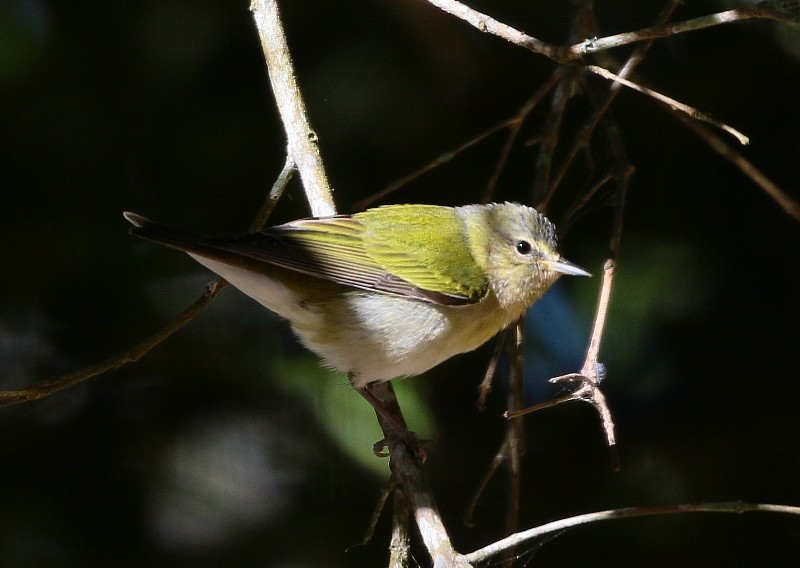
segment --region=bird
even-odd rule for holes
[[[561,275],[590,276],[587,272],[559,255],[554,225],[534,208],[516,203],[505,202],[452,207],[421,204],[384,205],[353,214],[301,219],[232,238],[210,238],[166,227],[132,212],[123,213],[134,235],[182,251],[273,312],[286,319],[302,344],[322,358],[325,365],[346,375],[353,387],[374,404],[367,387],[372,383],[419,375],[455,355],[476,349],[525,313]]]

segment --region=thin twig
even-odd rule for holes
[[[637,42],[662,38],[724,24],[755,18],[771,20],[789,23],[797,23],[798,18],[780,10],[792,8],[796,9],[799,3],[795,0],[774,2],[761,2],[753,5],[712,14],[680,22],[668,24],[662,24],[630,32],[621,33],[600,38],[587,39],[570,47],[567,51],[575,57],[610,49]]]
[[[474,518],[475,510],[480,499],[491,480],[501,465],[505,463],[508,450],[508,445],[509,441],[507,437],[504,437],[500,447],[493,458],[483,475],[475,491],[469,501],[466,508],[462,519],[464,524],[469,527],[473,527],[475,523]]]
[[[588,204],[600,190],[604,186],[614,179],[614,174],[607,173],[594,182],[590,187],[574,200],[567,210],[562,216],[557,229],[557,234],[559,239],[570,229],[575,219],[581,211],[587,208]]]
[[[787,214],[797,221],[800,221],[800,203],[782,190],[747,159],[702,125],[690,120],[683,115],[677,115],[681,122],[695,132],[699,138],[708,144],[716,152],[730,162],[747,176],[775,201]]]
[[[40,399],[76,385],[89,379],[107,372],[116,370],[125,365],[136,362],[158,345],[183,327],[190,321],[207,305],[214,299],[227,283],[220,279],[210,283],[203,295],[181,313],[171,322],[142,342],[120,355],[78,371],[61,376],[55,379],[24,388],[15,390],[0,391],[0,406],[7,406]]]
[[[508,331],[508,327],[499,333],[495,340],[494,348],[482,380],[478,388],[479,395],[476,404],[476,408],[480,411],[484,411],[486,407],[486,400],[492,389],[492,381],[494,377],[502,354]]]
[[[582,371],[594,374],[598,363],[599,353],[605,328],[613,283],[613,279],[616,271],[616,266],[615,262],[611,260],[607,260],[603,268],[603,278],[591,335]],[[599,383],[598,379],[595,383]]]
[[[559,520],[526,530],[497,541],[485,547],[463,556],[470,562],[475,563],[486,562],[499,554],[537,538],[573,527],[600,521],[681,513],[733,513],[738,514],[754,512],[767,512],[800,515],[800,507],[784,505],[764,504],[754,504],[739,502],[722,502],[718,503],[685,504],[668,506],[648,507],[636,507],[608,510],[580,515]]]
[[[601,67],[593,65],[587,65],[585,69],[605,78],[619,83],[631,89],[651,97],[660,102],[664,103],[674,110],[682,112],[694,119],[711,124],[730,134],[734,137],[743,145],[749,144],[749,138],[745,135],[734,128],[709,116],[694,108],[651,89],[639,85],[633,82],[623,78]]]
[[[564,49],[541,41],[455,0],[426,0],[431,4],[450,14],[459,18],[483,32],[490,33],[526,49],[546,56],[559,63],[564,64],[574,65],[612,81],[616,81],[629,88],[650,97],[670,105],[674,109],[684,112],[693,118],[710,123],[722,129],[738,139],[740,143],[745,144],[749,143],[747,137],[731,126],[715,120],[694,108],[651,89],[640,86],[596,65],[588,65],[581,61],[575,54],[570,52],[569,48]]]
[[[521,458],[525,451],[524,422],[521,418],[509,420],[506,429],[506,464],[508,484],[506,499],[506,521],[505,534],[510,534],[517,530],[519,518],[519,505],[521,490]],[[519,319],[513,326],[512,331],[513,342],[509,342],[508,348],[511,364],[509,371],[509,381],[508,408],[512,410],[524,407],[524,333],[523,320]],[[506,555],[506,561],[511,560],[514,553],[512,548]]]
[[[481,202],[486,203],[490,202],[495,190],[501,174],[505,166],[514,144],[517,140],[522,127],[529,115],[542,99],[552,88],[558,84],[561,77],[560,69],[557,69],[534,93],[519,110],[516,115],[506,122],[509,128],[504,146],[496,162],[495,166],[486,186]]]
[[[498,132],[508,128],[507,139],[494,168],[480,202],[485,203],[490,201],[500,175],[512,147],[525,120],[532,110],[557,82],[559,74],[555,73],[541,85],[530,99],[512,116],[490,127],[449,151],[443,153],[430,162],[420,167],[367,197],[356,202],[352,206],[352,210],[357,211],[363,210],[422,176],[447,163],[460,154]]]
[[[572,373],[549,379],[553,383],[561,383],[576,382],[580,385],[567,395],[519,410],[509,410],[503,415],[508,419],[512,419],[566,402],[577,400],[592,404],[600,416],[608,445],[612,452],[612,466],[615,470],[619,468],[613,419],[606,403],[605,398],[599,387],[605,373],[603,365],[598,361],[599,352],[605,326],[615,270],[615,263],[611,260],[607,260],[604,266],[602,283],[592,332],[584,363],[579,373]]]
[[[386,484],[382,487],[371,518],[360,543],[362,545],[366,545],[372,540],[378,522],[387,504],[389,496],[396,492],[396,484],[393,479],[389,479]]]
[[[40,399],[76,385],[89,379],[138,361],[157,346],[182,328],[213,300],[228,283],[220,278],[210,283],[203,294],[168,324],[134,347],[119,355],[110,358],[98,364],[32,386],[14,390],[0,391],[0,407],[7,406]],[[250,227],[251,232],[259,230],[263,227],[275,204],[282,194],[291,178],[294,167],[291,157],[287,157],[285,164]]]
[[[359,211],[371,206],[376,202],[393,193],[417,178],[447,163],[461,153],[489,137],[497,132],[509,127],[516,119],[516,117],[512,117],[492,126],[478,134],[462,144],[453,149],[443,153],[433,160],[365,198],[355,202],[352,206],[352,210]]]
[[[296,169],[296,165],[292,156],[287,154],[287,156],[283,167],[272,187],[251,223],[250,232],[255,232],[261,230],[266,224],[269,217],[289,183]]]

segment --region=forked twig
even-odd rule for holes
[[[613,420],[599,386],[605,374],[604,368],[598,359],[603,336],[615,271],[615,263],[611,260],[607,260],[603,268],[603,279],[597,304],[597,310],[585,359],[580,372],[564,375],[550,379],[551,383],[571,383],[576,382],[580,385],[567,395],[550,400],[519,410],[509,410],[504,415],[507,419],[512,419],[566,402],[578,400],[590,403],[594,406],[601,418],[608,446],[612,451],[613,469],[618,469],[618,459],[615,449],[616,443]]]

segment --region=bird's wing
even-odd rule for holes
[[[472,256],[467,239],[455,209],[430,205],[395,205],[364,211],[353,216],[365,226],[363,242],[366,253],[387,271],[411,283],[418,288],[432,293],[463,299],[465,303],[477,302],[485,296],[489,288],[488,277]]]
[[[383,208],[379,217],[374,216],[373,210],[351,216],[344,215],[322,218],[298,220],[240,237],[223,239],[199,238],[167,228],[134,214],[125,215],[136,226],[132,233],[179,249],[234,265],[247,259],[267,263],[355,288],[423,300],[444,305],[462,305],[479,301],[488,291],[488,280],[469,254],[457,226],[443,230],[428,213],[440,211],[446,214],[451,209],[434,207],[423,215],[410,216],[400,211],[386,211],[403,207]]]
[[[234,240],[214,241],[214,245],[259,260],[356,288],[424,300],[439,304],[458,305],[479,301],[488,289],[488,280],[472,259],[456,226],[450,231],[429,231],[434,221],[426,216],[409,217],[396,210],[397,216],[387,219],[385,209],[379,218],[367,214],[298,220]]]

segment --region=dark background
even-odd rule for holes
[[[121,210],[132,210],[177,226],[217,235],[243,233],[284,162],[284,142],[247,3],[215,0],[127,2],[16,0],[0,6],[0,215],[0,388],[14,388],[70,372],[126,350],[167,322],[201,293],[210,275],[189,259],[128,236]],[[372,543],[348,549],[361,540],[387,473],[386,463],[370,455],[378,431],[365,403],[291,340],[283,324],[234,290],[228,290],[195,321],[140,362],[40,401],[0,410],[0,566],[172,565],[377,566],[385,563],[389,524],[382,518]],[[616,507],[736,500],[800,505],[798,327],[800,320],[800,225],[661,108],[640,95],[623,92],[612,108],[636,174],[632,177],[618,277],[602,359],[609,368],[605,391],[616,418],[623,470],[613,473],[594,412],[587,405],[565,405],[526,418],[528,451],[523,463],[522,528],[584,512]],[[294,1],[281,3],[299,78],[341,210],[514,113],[554,68],[551,62],[474,30],[419,1]],[[639,73],[644,81],[743,130],[753,141],[742,153],[796,199],[800,199],[800,33],[788,27],[754,20],[659,41]],[[537,566],[686,566],[795,566],[800,556],[800,519],[770,514],[701,514],[598,523],[531,546],[523,559]],[[491,351],[489,346],[397,384],[412,427],[433,441],[427,471],[457,549],[468,552],[502,535],[506,483],[498,478],[479,503],[475,528],[464,528],[460,516],[503,435],[501,379],[485,413],[474,409],[475,390]],[[579,368],[599,281],[565,280],[534,310],[528,340],[531,401],[555,395],[545,378]],[[503,141],[496,136],[384,201],[459,204],[478,201]],[[568,2],[471,4],[544,40],[564,42],[569,20]],[[564,255],[598,275],[608,249],[611,210],[598,203],[573,225],[563,242]],[[661,5],[640,0],[609,3],[597,8],[602,35],[643,27],[652,22]],[[495,199],[529,200],[536,147],[519,145]],[[296,181],[271,219],[277,223],[309,213]],[[725,9],[720,3],[698,2],[680,8],[675,20]],[[566,141],[589,106],[579,96],[566,114]],[[571,190],[581,189],[591,178],[577,173]],[[528,137],[542,124],[540,111],[533,116]]]

